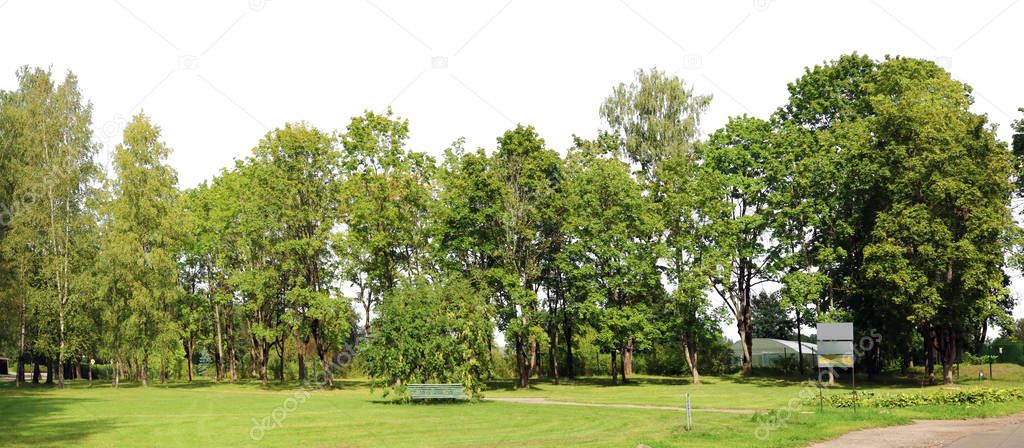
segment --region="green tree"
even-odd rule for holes
[[[708,265],[697,241],[701,238],[699,216],[695,211],[704,193],[696,179],[698,165],[694,156],[701,116],[707,109],[712,99],[711,95],[697,95],[678,78],[653,69],[637,71],[635,80],[629,85],[619,84],[605,101],[600,111],[614,135],[600,135],[599,140],[614,139],[618,152],[631,162],[639,166],[638,178],[646,192],[645,197],[663,218],[661,235],[656,238],[667,250],[664,269],[671,292],[667,296],[668,300],[659,307],[669,329],[681,339],[693,381],[699,384],[698,355],[699,344],[710,336],[709,329],[716,326],[717,316],[707,296],[709,286]]]
[[[708,143],[697,150],[702,163],[698,181],[713,194],[701,202],[699,212],[706,224],[701,231],[707,236],[701,240],[699,250],[712,265],[711,279],[714,290],[722,299],[736,320],[743,352],[742,371],[746,376],[752,373],[751,341],[753,333],[751,301],[756,286],[771,281],[778,255],[778,246],[769,240],[775,214],[774,202],[785,172],[779,157],[782,153],[770,122],[745,116],[730,119],[725,127],[711,135]]]
[[[424,273],[429,251],[428,228],[429,205],[433,200],[431,183],[434,161],[423,153],[406,151],[405,145],[408,135],[408,121],[397,118],[389,110],[383,115],[368,112],[353,118],[340,138],[343,149],[341,164],[343,170],[342,217],[346,230],[338,243],[343,262],[341,275],[356,288],[359,302],[363,305],[364,333],[371,334],[370,319],[374,309],[402,277],[411,278]]]
[[[267,168],[267,176],[273,180],[262,187],[265,194],[262,200],[271,202],[279,220],[268,224],[280,229],[281,238],[272,250],[281,262],[280,273],[283,277],[284,307],[299,315],[288,334],[304,334],[301,327],[307,327],[320,359],[326,387],[334,387],[330,355],[338,337],[334,332],[334,322],[325,322],[322,317],[333,317],[336,312],[331,295],[331,286],[335,278],[334,256],[331,250],[334,228],[340,221],[341,189],[340,155],[329,136],[305,124],[288,124],[283,128],[270,132],[254,150],[254,159]],[[283,350],[284,342],[283,338],[277,340],[278,348]]]
[[[660,162],[676,152],[689,153],[697,139],[701,116],[710,104],[712,97],[708,95],[696,95],[677,77],[668,75],[657,69],[636,71],[636,80],[627,85],[622,82],[614,88],[612,93],[601,106],[600,113],[614,132],[621,136],[624,155],[639,166],[639,173],[642,180],[654,182],[656,169]]]
[[[141,384],[148,385],[150,358],[173,349],[167,344],[177,344],[177,339],[163,336],[177,333],[170,311],[179,294],[177,260],[182,238],[182,216],[176,173],[166,162],[171,150],[160,139],[160,129],[151,123],[148,117],[140,113],[134,117],[124,130],[124,141],[114,149],[113,164],[116,177],[111,184],[111,198],[106,204],[101,258],[104,277],[103,296],[108,303],[106,319],[113,333],[109,342],[112,357],[119,366],[130,357],[138,360]]]
[[[63,366],[68,359],[71,319],[77,318],[86,298],[72,282],[87,265],[79,260],[92,216],[86,208],[86,200],[90,193],[90,184],[99,173],[92,159],[97,149],[90,132],[92,105],[82,98],[76,75],[69,72],[62,83],[57,84],[48,70],[23,68],[18,71],[19,90],[0,95],[2,145],[3,153],[0,157],[7,178],[2,186],[5,201],[0,212],[0,225],[5,259],[18,264],[12,266],[7,263],[7,279],[20,302],[19,383],[23,377],[24,339],[30,316],[40,317],[38,332],[32,340],[37,352],[54,360],[58,387],[64,387]]]
[[[492,321],[493,311],[485,299],[464,279],[456,275],[445,278],[443,282],[431,283],[422,278],[411,282],[402,282],[383,303],[374,322],[375,336],[362,352],[366,357],[366,364],[375,384],[401,391],[403,386],[410,383],[461,383],[471,397],[477,397],[488,370],[489,341],[494,328]]]
[[[489,272],[499,286],[495,293],[499,328],[506,332],[506,339],[514,343],[520,387],[528,387],[530,374],[536,367],[539,348],[538,336],[544,332],[540,321],[538,295],[541,277],[541,259],[550,249],[551,241],[545,238],[544,224],[550,217],[550,204],[561,176],[560,171],[561,166],[558,154],[548,149],[533,127],[520,125],[506,132],[498,140],[498,148],[491,160],[493,175],[500,186],[500,203],[493,226],[498,260]]]
[[[598,342],[612,354],[612,376],[615,381],[619,368],[615,362],[617,352],[621,354],[620,362],[623,382],[632,374],[632,356],[635,350],[649,347],[656,335],[657,328],[653,324],[653,312],[662,291],[657,265],[658,251],[656,238],[659,222],[650,203],[645,200],[640,187],[630,174],[629,166],[621,161],[585,149],[570,153],[566,190],[565,246],[563,250],[565,271],[569,280],[583,290],[599,311],[596,325]]]
[[[970,87],[952,79],[949,74],[930,61],[896,58],[880,64],[875,94],[870,98],[876,116],[872,122],[876,152],[889,155],[891,204],[880,212],[864,253],[867,278],[880,282],[881,287],[874,291],[895,307],[909,305],[908,320],[926,334],[942,365],[944,382],[953,382],[953,365],[967,335],[964,325],[982,314],[996,311],[1003,286],[1004,253],[1013,222],[1009,206],[1013,175],[1011,154],[1006,146],[998,143],[986,117],[968,111],[973,100]]]
[[[752,337],[757,338],[766,338],[792,340],[795,323],[784,304],[782,297],[778,292],[770,294],[761,290],[751,299],[751,315]]]

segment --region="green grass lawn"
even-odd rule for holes
[[[794,447],[865,427],[908,423],[911,418],[963,417],[1001,415],[1024,410],[1024,402],[1004,403],[965,408],[925,407],[898,410],[862,409],[855,414],[850,409],[827,409],[821,414],[809,403],[779,414],[778,427],[767,432],[763,416],[694,412],[694,428],[687,432],[683,414],[675,411],[521,404],[498,402],[414,404],[396,404],[383,399],[362,381],[342,381],[340,390],[305,392],[295,386],[275,386],[267,390],[251,383],[215,385],[206,380],[190,384],[173,384],[113,389],[106,385],[89,388],[79,381],[63,391],[45,385],[14,388],[11,382],[0,383],[0,443],[4,446],[277,446],[358,447],[497,446],[557,447],[568,446],[633,447],[642,443],[652,447],[707,446]],[[706,384],[694,386],[675,378],[646,377],[629,386],[608,386],[605,379],[584,379],[571,386],[542,383],[532,390],[508,390],[507,383],[497,382],[485,393],[489,396],[546,397],[557,400],[612,403],[680,405],[683,392],[690,391],[695,408],[784,409],[790,399],[799,397],[801,385],[795,381],[731,377],[707,378]],[[904,389],[914,386],[900,383],[872,386],[877,389]],[[1020,385],[1019,381],[998,382],[999,371],[994,386]],[[1006,367],[1007,379],[1022,368]],[[262,431],[257,424],[267,418]]]
[[[492,388],[485,393],[490,397],[530,397],[572,402],[618,404],[643,404],[669,406],[683,406],[685,393],[690,393],[692,408],[719,408],[769,410],[785,407],[792,398],[799,396],[806,383],[798,377],[783,378],[760,376],[747,378],[733,375],[720,377],[703,377],[701,385],[693,385],[688,378],[637,376],[625,385],[612,386],[609,377],[583,378],[572,381],[564,381],[556,385],[549,381],[537,382],[528,390],[513,389],[511,381],[492,383]],[[978,380],[977,371],[983,369],[988,378],[988,366],[961,366],[961,375],[954,387],[1024,387],[1024,367],[1013,364],[996,364],[993,368],[994,380]],[[906,377],[884,377],[868,384],[866,375],[858,375],[858,391],[879,393],[894,392],[916,392],[929,393],[945,389],[944,385],[924,386],[921,380],[923,376],[919,374]],[[849,394],[852,390],[849,377],[841,376],[835,386],[823,389],[823,394]]]

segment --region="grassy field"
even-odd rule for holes
[[[652,447],[701,446],[794,447],[860,428],[907,423],[910,418],[954,418],[1000,415],[1024,411],[1024,402],[993,404],[963,408],[926,406],[897,410],[861,409],[856,415],[850,409],[827,409],[819,414],[816,405],[806,404],[782,413],[770,431],[763,415],[694,412],[694,429],[686,431],[683,413],[661,410],[539,405],[498,402],[420,404],[397,404],[383,399],[362,381],[342,381],[339,390],[307,392],[295,386],[276,386],[266,390],[254,384],[215,385],[205,380],[190,384],[153,385],[149,388],[96,386],[92,388],[77,382],[63,392],[47,386],[14,387],[10,382],[0,383],[0,443],[4,446],[292,446],[339,447],[500,446],[555,447],[566,446],[633,447],[641,443]],[[730,377],[708,378],[705,385],[693,386],[675,378],[645,377],[628,386],[609,386],[603,378],[583,379],[572,385],[541,383],[533,390],[510,390],[504,382],[495,382],[486,394],[490,397],[545,397],[558,400],[603,403],[680,405],[683,392],[691,392],[694,408],[783,409],[803,388],[797,380],[745,379]],[[1024,368],[1001,365],[991,386],[1020,386]],[[870,386],[876,390],[902,390],[916,387],[911,379]]]
[[[530,397],[572,402],[618,404],[644,404],[670,406],[682,406],[685,393],[690,393],[692,408],[721,408],[767,410],[785,407],[791,398],[797,397],[806,385],[799,377],[783,378],[757,376],[749,378],[736,376],[716,377],[703,377],[701,385],[692,385],[688,378],[647,377],[639,376],[632,383],[611,387],[610,378],[584,378],[556,385],[550,382],[537,383],[529,390],[512,389],[512,382],[494,383],[488,397]],[[976,373],[983,368],[986,378],[989,374],[988,366],[962,366],[960,377],[954,387],[1024,387],[1024,367],[1013,364],[996,364],[993,368],[994,380],[979,380]],[[945,386],[923,386],[922,375],[902,377],[884,377],[869,384],[865,375],[858,375],[858,391],[879,393],[894,392],[919,392],[928,393],[944,389]],[[848,394],[852,391],[849,377],[840,376],[835,386],[823,390],[823,395]]]

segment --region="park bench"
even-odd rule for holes
[[[465,400],[470,399],[465,393],[461,384],[456,383],[454,384],[408,384],[407,387],[411,400],[443,399]]]

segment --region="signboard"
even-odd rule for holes
[[[818,353],[818,368],[852,368],[854,360],[853,354],[848,354],[828,355]]]
[[[851,321],[846,323],[817,323],[817,341],[853,341],[853,325]]]
[[[853,345],[853,323],[817,323],[817,335],[818,339],[817,352],[818,368],[852,368],[855,360]]]
[[[853,353],[853,341],[822,341],[817,344],[817,353],[822,354],[846,354]]]

